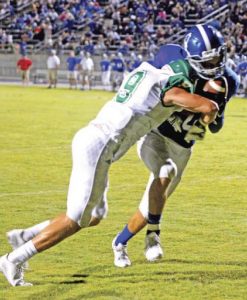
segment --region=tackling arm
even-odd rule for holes
[[[186,91],[185,89],[176,87],[172,87],[171,89],[167,90],[163,96],[162,100],[164,105],[177,105],[187,110],[197,113],[202,113],[202,118],[201,116],[202,121],[206,124],[209,124],[214,121],[218,112],[219,108],[217,103],[206,98],[198,95],[196,94],[192,94]]]

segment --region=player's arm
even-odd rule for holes
[[[227,67],[227,72],[228,76],[226,78],[225,84],[227,85],[226,88],[226,92],[222,94],[222,93],[218,94],[214,100],[219,104],[219,111],[217,115],[215,120],[209,125],[209,129],[212,133],[216,133],[220,131],[224,124],[224,114],[227,103],[229,102],[234,95],[236,95],[239,87],[240,82],[238,77],[236,73],[234,71],[230,70]]]
[[[211,133],[215,133],[219,132],[222,128],[224,124],[224,114],[225,106],[224,104],[224,108],[220,107],[219,111],[214,121],[210,124],[209,125],[208,127]]]
[[[172,87],[171,89],[167,90],[163,96],[162,101],[165,106],[173,105],[177,105],[181,107],[186,110],[197,113],[202,113],[201,119],[205,124],[209,124],[214,121],[218,112],[219,108],[217,103],[206,98],[196,94],[192,94],[186,91],[185,89],[177,87]]]

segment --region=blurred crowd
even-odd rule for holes
[[[173,37],[179,37],[180,32],[184,33],[189,25],[208,16],[226,5],[230,8],[228,13],[222,13],[220,17],[210,23],[222,32],[226,40],[228,56],[228,63],[234,70],[241,61],[246,60],[247,50],[247,4],[236,0],[204,0],[200,1],[192,0],[114,0],[110,1],[106,0],[28,0],[9,0],[0,2],[0,19],[3,25],[0,29],[0,49],[7,49],[11,52],[16,52],[23,56],[31,52],[35,44],[40,44],[49,54],[51,50],[55,50],[58,55],[68,55],[72,50],[77,58],[82,52],[86,56],[111,56],[113,52],[118,60],[122,58],[125,71],[130,71],[132,65],[136,65],[139,57],[150,59],[156,52],[160,45],[175,41]],[[111,57],[111,69],[114,73],[114,62],[115,57]]]
[[[128,55],[133,49],[137,49],[140,54],[145,56],[149,51],[154,52],[157,47],[168,42],[185,27],[187,20],[194,20],[203,18],[226,4],[230,6],[230,14],[225,14],[217,21],[212,24],[222,31],[232,51],[239,53],[246,53],[247,10],[246,5],[234,0],[205,0],[201,1],[191,0],[161,0],[157,1],[151,0],[115,0],[111,1],[101,0],[67,0],[17,1],[6,0],[1,6],[0,16],[9,11],[8,25],[0,31],[0,47],[12,46],[14,40],[18,37],[20,51],[25,51],[25,47],[32,45],[36,42],[43,42],[48,49],[53,48],[59,53],[77,48],[81,51],[85,51],[91,54],[101,54],[107,51],[119,51],[124,55]],[[18,7],[25,6],[29,2],[29,7],[18,13]]]

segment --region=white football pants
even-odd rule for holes
[[[92,216],[99,216],[103,217],[100,211],[103,208],[107,205],[106,200],[106,195],[108,183],[108,171],[111,164],[112,155],[110,150],[111,148],[111,142],[108,136],[103,133],[100,129],[93,125],[88,125],[88,126],[79,130],[74,137],[72,143],[72,171],[70,179],[67,201],[67,216],[82,227],[87,227]]]
[[[179,145],[170,139],[161,135],[156,131],[152,131],[145,136],[140,140],[138,142],[137,148],[139,157],[141,158],[151,173],[144,193],[141,201],[139,207],[139,209],[144,217],[147,218],[148,216],[148,210],[149,200],[148,195],[150,186],[154,178],[163,177],[172,179],[168,189],[167,194],[168,198],[173,192],[176,188],[180,181],[185,168],[191,156],[192,150],[191,148],[185,148]]]

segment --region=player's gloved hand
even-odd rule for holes
[[[205,136],[206,130],[206,124],[200,119],[196,121],[191,128],[190,128],[185,136],[185,141],[189,142],[193,140],[197,141],[198,140],[203,140]]]

